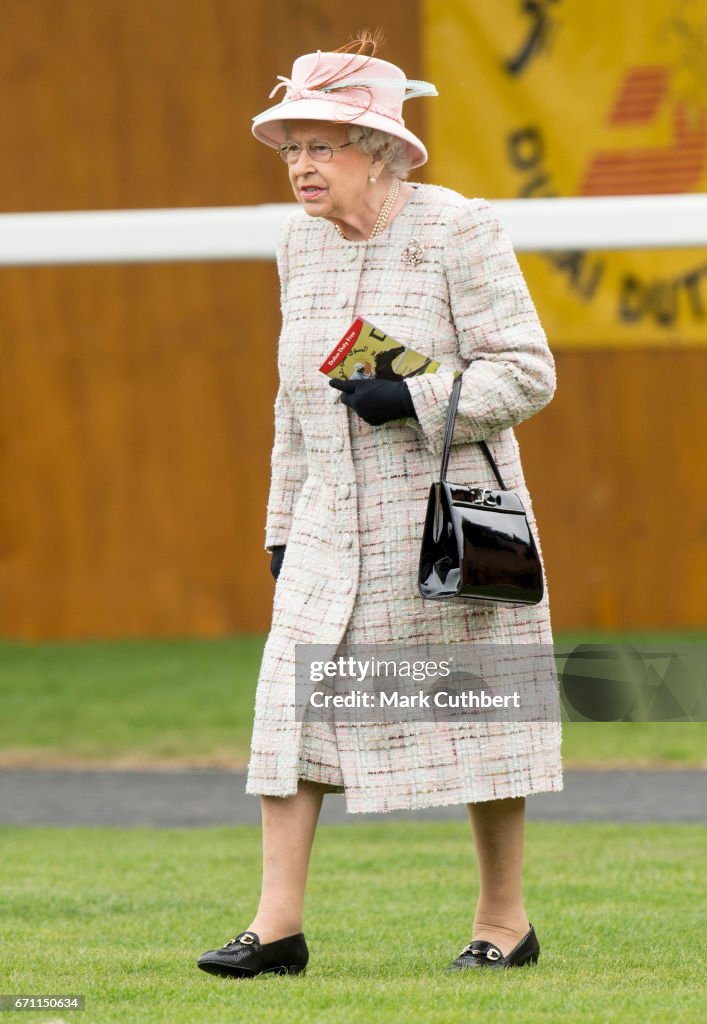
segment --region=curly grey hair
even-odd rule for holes
[[[411,169],[411,161],[404,140],[384,131],[361,125],[349,125],[348,130],[349,140],[363,153],[385,161],[391,173],[403,181],[409,176]]]

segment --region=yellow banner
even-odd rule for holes
[[[424,0],[425,77],[437,85],[440,96],[427,103],[429,180],[458,190],[469,197],[502,198],[690,193],[707,191],[707,5],[701,0],[476,0]],[[519,254],[519,260],[553,348],[707,345],[707,248],[639,251],[573,251]]]

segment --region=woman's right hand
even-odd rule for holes
[[[275,545],[272,549],[270,568],[272,574],[275,579],[278,578],[286,547],[286,545]]]

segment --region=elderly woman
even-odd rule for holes
[[[402,122],[402,101],[412,95],[436,95],[433,85],[407,81],[402,70],[359,47],[297,58],[282,101],[254,118],[253,134],[280,154],[299,208],[285,223],[277,251],[282,313],[271,481],[264,540],[276,581],[272,621],[260,668],[246,792],[261,796],[263,840],[262,890],[257,911],[247,927],[223,946],[203,954],[197,966],[213,974],[235,977],[303,971],[309,958],[303,930],[303,902],[311,848],[324,793],[344,793],[348,813],[466,804],[479,867],[480,887],[470,940],[448,969],[511,967],[538,961],[539,944],[523,903],[522,883],[525,795],[562,789],[560,721],[490,722],[475,718],[443,724],[424,721],[391,724],[303,721],[295,713],[295,644],[317,644],[340,654],[358,643],[553,643],[546,586],[541,603],[521,607],[487,602],[423,600],[417,586],[420,543],[430,483],[438,477],[447,409],[455,370],[463,372],[451,457],[454,480],[496,486],[477,441],[489,439],[507,487],[520,494],[537,541],[537,529],[512,427],[544,408],[555,392],[554,361],[508,237],[487,202],[435,185],[409,183],[407,174],[427,161],[425,146]],[[357,314],[441,364],[440,370],[400,380],[329,379],[318,368]]]

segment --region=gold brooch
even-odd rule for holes
[[[412,266],[415,266],[422,262],[424,258],[424,252],[422,244],[417,239],[412,239],[408,244],[403,252],[402,257],[403,261]]]

